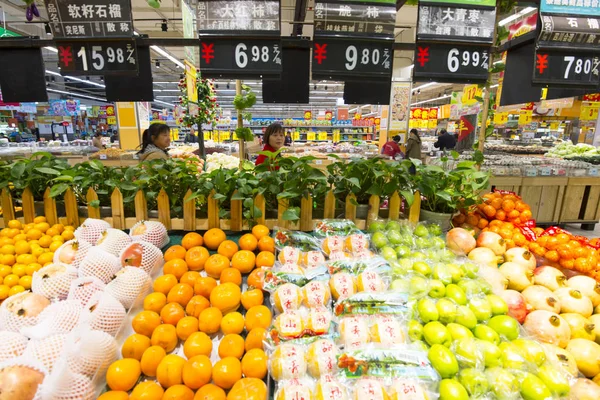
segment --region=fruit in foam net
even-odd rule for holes
[[[13,399],[26,400],[34,400],[38,387],[44,379],[45,375],[41,372],[30,367],[14,365],[16,366],[4,367],[0,372],[0,399],[5,400]]]
[[[46,307],[50,305],[50,301],[46,298],[38,294],[29,292],[15,298],[10,298],[6,300],[6,309],[13,314],[19,317],[37,317]]]

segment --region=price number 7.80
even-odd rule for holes
[[[356,67],[358,62],[363,65],[369,65],[367,64],[378,65],[381,58],[380,50],[378,49],[363,48],[360,52],[359,56],[359,51],[355,45],[351,45],[346,48],[345,56],[346,60],[345,66],[348,71],[353,71]]]
[[[566,64],[564,71],[564,79],[568,79],[572,74],[579,75],[583,74],[588,75],[592,72],[597,75],[598,73],[598,65],[593,65],[595,64],[591,58],[578,58],[574,56],[564,56],[563,60]]]
[[[460,51],[454,47],[448,52],[447,63],[448,70],[453,73],[458,71],[461,67],[479,67],[487,70],[489,66],[489,57],[487,52],[472,51],[466,50]]]

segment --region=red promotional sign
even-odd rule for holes
[[[310,111],[305,111],[304,114],[304,120],[306,120],[307,121],[312,119],[312,112]]]
[[[528,17],[510,26],[508,40],[521,36],[536,29],[538,15],[539,14],[535,13]]]
[[[325,114],[325,120],[329,120],[328,121],[332,120],[332,115],[333,117],[332,111],[326,111]]]
[[[459,132],[459,136],[458,141],[460,141],[464,140],[467,136],[473,132],[475,128],[474,127],[468,119],[461,115],[460,119]]]
[[[583,101],[593,102],[600,101],[600,93],[595,93],[593,94],[587,94],[583,96]]]

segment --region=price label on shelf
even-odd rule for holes
[[[535,83],[554,84],[595,88],[600,84],[600,57],[594,54],[576,53],[572,53],[544,50],[539,50],[535,52],[533,80]]]
[[[138,60],[137,51],[134,40],[105,40],[101,41],[84,42],[78,41],[57,41],[56,46],[58,50],[58,62],[61,73],[72,75],[98,75],[121,74],[137,74],[138,70]]]
[[[490,64],[489,45],[467,45],[426,42],[422,42],[417,44],[415,52],[414,75],[415,78],[437,79],[444,79],[458,83],[463,82],[471,82],[486,81],[488,76],[488,71]]]
[[[318,135],[318,140],[322,141],[327,140],[327,132],[319,132]]]
[[[99,159],[102,160],[106,160],[107,158],[108,157],[104,154],[100,154],[102,155],[99,155]]]
[[[265,75],[276,75],[281,73],[282,63],[281,43],[280,39],[272,38],[251,39],[237,38],[220,38],[202,37],[200,41],[200,66],[203,76],[210,77],[228,76],[235,77],[245,77]]]
[[[307,132],[307,140],[312,141],[316,140],[316,136],[315,132]]]

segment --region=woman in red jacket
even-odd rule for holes
[[[265,145],[262,151],[275,152],[279,150],[284,145],[285,137],[285,133],[283,128],[281,124],[277,123],[273,123],[267,127],[264,136],[264,141]],[[259,155],[254,165],[259,165],[265,162],[268,156],[263,155]]]

